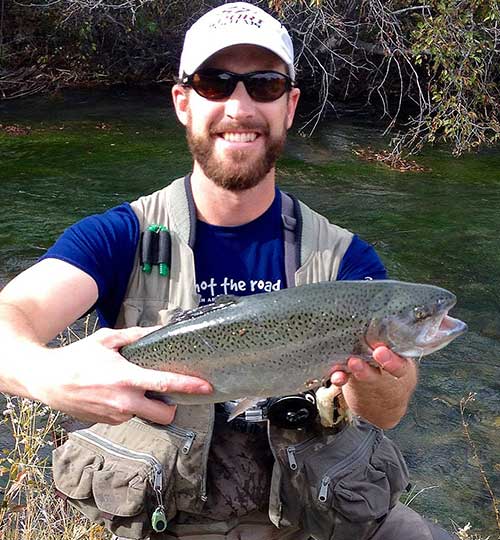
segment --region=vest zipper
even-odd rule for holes
[[[286,449],[289,466],[291,470],[296,470],[298,466],[297,465],[296,459],[295,455],[305,449],[310,443],[316,439],[316,437],[313,437],[296,445],[288,446]]]
[[[319,493],[318,498],[321,502],[326,502],[328,493],[328,488],[331,480],[329,476],[326,476],[322,479]]]
[[[193,431],[184,429],[177,426],[173,424],[169,424],[165,426],[166,431],[170,432],[177,436],[184,438],[185,440],[183,447],[181,449],[182,454],[187,455],[190,451],[192,447],[194,441],[196,437],[196,433]]]
[[[205,445],[203,450],[202,461],[202,476],[201,483],[200,498],[204,504],[208,500],[207,491],[207,472],[209,452],[213,435],[214,428],[215,414],[215,405],[210,405],[209,429],[208,429],[205,441]]]
[[[297,464],[295,458],[295,447],[291,446],[287,448],[287,455],[290,468],[290,469],[295,470],[297,469]]]
[[[360,446],[347,458],[346,458],[339,463],[327,470],[321,481],[320,487],[318,495],[318,500],[323,503],[327,502],[329,487],[332,477],[337,473],[347,468],[359,459],[366,455],[378,433],[372,431],[367,436]]]

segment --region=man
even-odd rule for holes
[[[283,199],[275,184],[275,162],[284,145],[287,130],[291,127],[300,93],[294,82],[293,47],[287,31],[274,18],[250,4],[234,3],[214,9],[196,22],[187,33],[180,64],[180,82],[171,90],[178,119],[186,126],[188,142],[194,159],[192,174],[155,194],[86,219],[67,230],[41,261],[11,281],[0,294],[1,338],[4,345],[0,373],[0,390],[39,400],[83,420],[117,425],[136,417],[164,425],[183,422],[184,410],[144,396],[146,391],[205,393],[212,391],[208,382],[193,377],[142,369],[125,361],[117,350],[152,330],[151,325],[160,323],[164,312],[176,306],[186,309],[211,302],[218,293],[249,294],[328,279],[383,279],[386,272],[372,248],[351,233],[332,225],[300,203],[294,204],[305,223],[300,235],[307,256],[295,273],[287,276],[282,227]],[[258,538],[307,538],[304,532],[293,528],[278,530],[264,517],[272,460],[266,438],[253,429],[234,431],[217,428],[210,449],[207,486],[201,506],[182,504],[182,496],[191,501],[191,494],[177,494],[177,515],[162,538]],[[395,426],[404,414],[417,379],[415,364],[393,355],[386,347],[378,347],[372,356],[382,369],[375,369],[356,357],[348,361],[348,371],[332,365],[331,382],[340,388],[351,411],[383,429]],[[397,504],[373,538],[399,538],[414,539],[449,538],[444,532],[431,527],[413,512]],[[169,278],[145,270],[141,236],[156,222],[169,227],[172,244]],[[97,309],[102,326],[108,327],[78,342],[59,349],[48,349],[44,344],[92,307]],[[232,477],[230,462],[243,473]],[[15,367],[18,358],[23,358],[23,373]],[[201,412],[196,421],[203,423]],[[208,414],[206,423],[214,422]]]

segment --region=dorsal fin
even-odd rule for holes
[[[237,303],[241,301],[241,297],[240,297],[233,295],[218,295],[214,300],[214,304],[221,306],[224,305],[228,305]]]
[[[165,326],[169,326],[181,322],[192,320],[209,313],[217,311],[239,302],[240,298],[235,296],[227,295],[223,295],[215,298],[215,302],[185,311],[180,308],[175,308],[162,313],[162,321]]]

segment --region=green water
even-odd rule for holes
[[[450,528],[452,519],[461,526],[470,521],[477,530],[493,536],[498,534],[490,496],[480,476],[478,463],[464,435],[459,402],[472,391],[477,399],[467,407],[466,416],[482,465],[494,492],[500,497],[500,399],[499,388],[500,344],[500,208],[500,149],[495,149],[455,160],[443,149],[430,149],[417,160],[430,171],[422,173],[398,173],[377,164],[360,161],[352,152],[353,145],[380,145],[381,127],[361,117],[324,123],[311,140],[292,134],[277,173],[281,187],[292,192],[333,221],[354,231],[375,244],[393,278],[434,283],[455,291],[459,300],[453,314],[469,323],[469,334],[421,362],[420,383],[407,416],[390,435],[398,441],[409,464],[415,490],[426,489],[411,505],[418,511]],[[84,216],[157,189],[188,171],[191,163],[182,130],[169,106],[169,94],[113,92],[104,95],[96,93],[74,93],[56,99],[38,98],[0,104],[0,125],[15,124],[32,127],[28,135],[15,137],[0,134],[0,283],[4,283],[38,258],[65,227]]]

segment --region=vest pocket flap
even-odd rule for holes
[[[348,519],[355,522],[364,522],[370,520],[377,519],[387,514],[390,507],[390,488],[388,480],[384,472],[375,469],[370,464],[359,467],[338,481],[333,490],[333,494],[331,503],[334,508]]]
[[[128,463],[124,460],[106,462],[105,467],[93,474],[92,489],[96,506],[103,513],[121,517],[129,517],[139,514],[143,510],[147,496],[149,472],[145,466],[141,467],[132,462]]]
[[[55,485],[58,491],[70,498],[80,500],[89,498],[92,494],[92,484],[94,473],[103,467],[104,458],[79,441],[74,439],[71,436],[65,444],[54,450],[53,455],[53,477]]]

